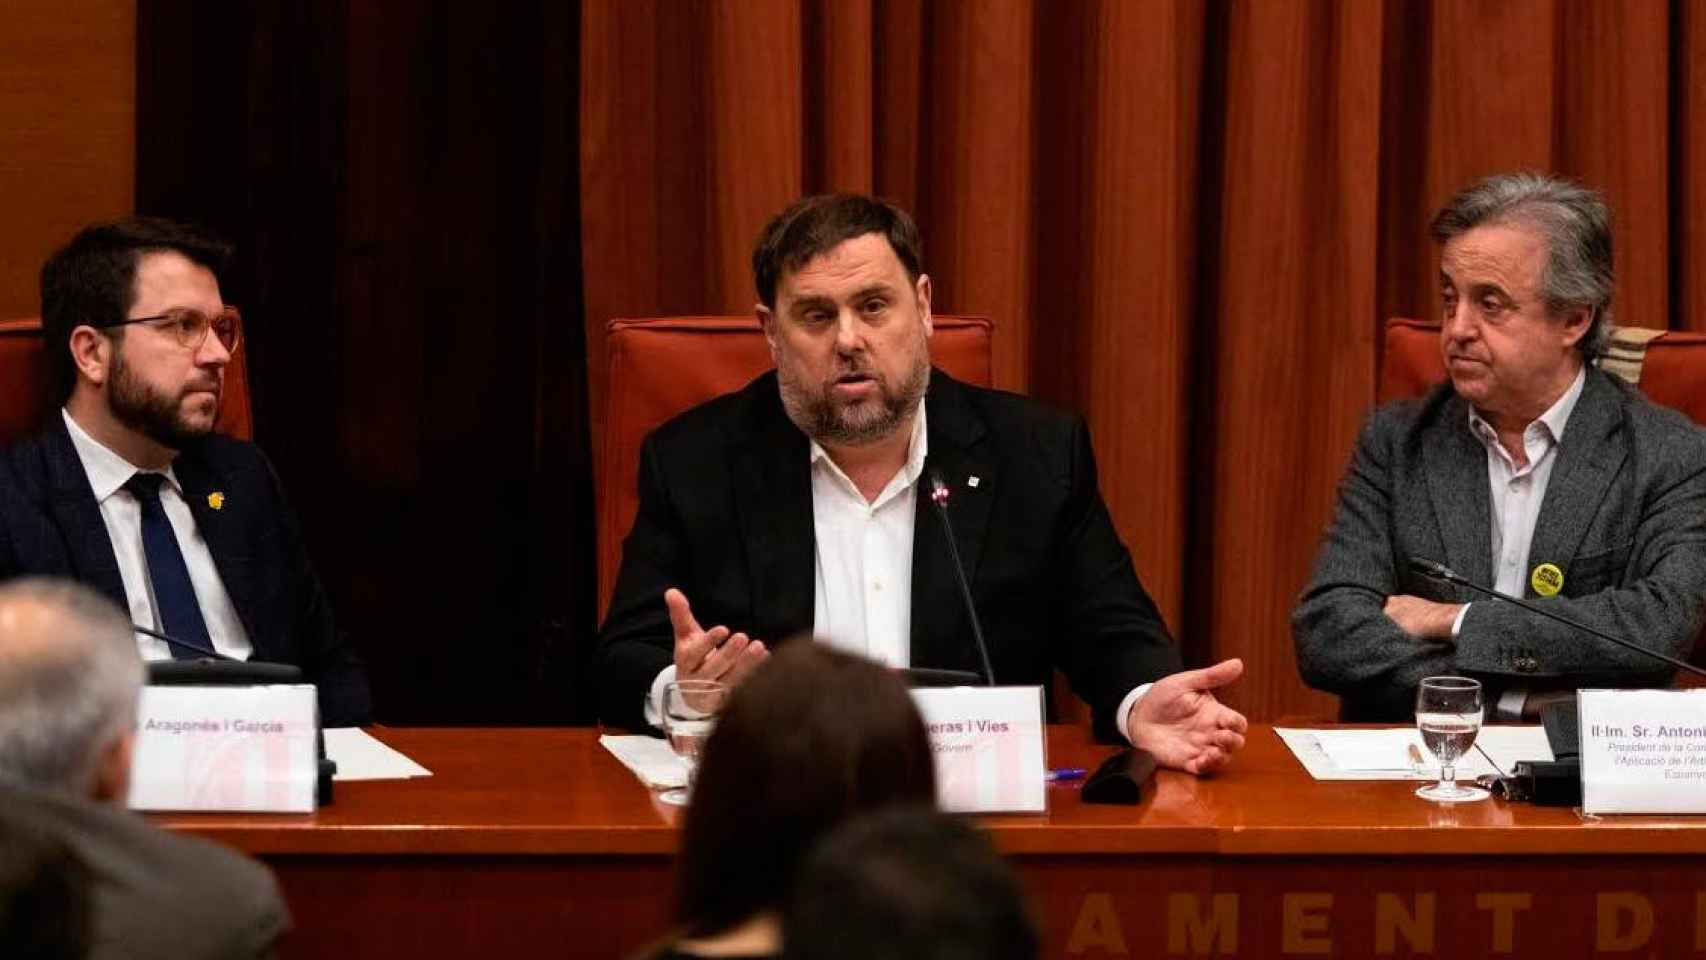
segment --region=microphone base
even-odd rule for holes
[[[1579,758],[1570,758],[1552,761],[1524,761],[1516,764],[1511,778],[1506,787],[1509,799],[1522,800],[1541,806],[1571,807],[1580,805],[1582,798],[1581,771]]]

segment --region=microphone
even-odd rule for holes
[[[1426,578],[1450,583],[1467,588],[1475,592],[1513,604],[1529,612],[1545,617],[1629,650],[1636,652],[1699,676],[1706,677],[1706,670],[1687,662],[1638,645],[1514,596],[1479,585],[1458,574],[1442,563],[1418,556],[1409,556],[1406,562],[1411,571]]]
[[[212,648],[179,639],[158,631],[132,623],[133,631],[161,641],[171,646],[179,647],[203,654],[207,657],[216,660],[242,662],[236,658],[220,653]]]
[[[932,468],[930,472],[931,493],[930,498],[936,507],[946,539],[956,578],[972,630],[978,653],[981,659],[986,685],[994,687],[995,681],[989,653],[975,608],[969,585],[957,548],[957,544],[947,510],[950,492],[939,469]]]

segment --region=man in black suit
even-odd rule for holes
[[[777,367],[745,388],[687,412],[648,436],[641,452],[638,511],[599,644],[601,715],[607,723],[632,726],[655,721],[658,693],[669,680],[705,677],[738,682],[767,656],[767,645],[803,632],[893,666],[981,670],[942,528],[930,512],[931,479],[939,474],[951,491],[954,531],[999,683],[1045,684],[1057,666],[1091,707],[1098,736],[1128,739],[1171,766],[1199,773],[1219,766],[1243,743],[1244,717],[1217,702],[1212,691],[1241,674],[1238,660],[1184,673],[1159,614],[1143,590],[1098,491],[1088,432],[1082,421],[1014,395],[961,384],[929,365],[931,282],[921,269],[916,228],[904,210],[864,196],[835,195],[800,200],[770,222],[754,251],[757,309]]]
[[[166,833],[125,809],[143,670],[127,618],[107,599],[71,581],[25,578],[0,586],[0,850],[35,843],[58,852],[47,866],[70,888],[42,910],[75,910],[77,915],[36,917],[41,926],[68,924],[82,934],[90,958],[185,960],[271,957],[290,922],[275,882],[267,869],[211,842]]]
[[[255,445],[212,433],[227,365],[239,342],[239,317],[222,299],[217,276],[230,252],[223,244],[186,226],[159,219],[139,218],[86,228],[47,262],[42,271],[43,327],[56,394],[63,406],[38,433],[0,455],[0,580],[25,573],[67,576],[87,583],[129,611],[134,622],[182,640],[182,647],[139,636],[145,658],[197,657],[199,648],[234,657],[298,665],[318,688],[322,719],[329,727],[370,722],[370,695],[361,662],[336,632],[330,608],[271,465]]]

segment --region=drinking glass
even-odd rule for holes
[[[691,797],[700,756],[726,701],[730,689],[722,682],[713,680],[685,680],[668,683],[665,687],[663,701],[663,725],[672,749],[684,762],[687,778],[686,786],[662,792],[658,798],[664,802],[675,805],[686,805]]]
[[[1418,789],[1415,794],[1426,799],[1444,802],[1459,802],[1481,800],[1488,797],[1488,791],[1479,787],[1458,785],[1456,781],[1456,766],[1459,760],[1473,745],[1482,723],[1483,711],[1482,686],[1477,680],[1460,677],[1441,676],[1423,679],[1417,691],[1416,721],[1425,745],[1441,763],[1441,774],[1438,782]]]

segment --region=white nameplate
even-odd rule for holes
[[[128,805],[137,810],[310,812],[315,809],[317,769],[317,702],[313,685],[254,686],[145,686],[139,704],[138,733]]]
[[[1583,787],[1583,811],[1589,813],[1706,813],[1706,690],[1581,690],[1578,694]]]
[[[948,812],[1046,812],[1046,735],[1043,693],[1041,686],[917,688],[911,692],[926,724],[935,760],[939,806]]]

